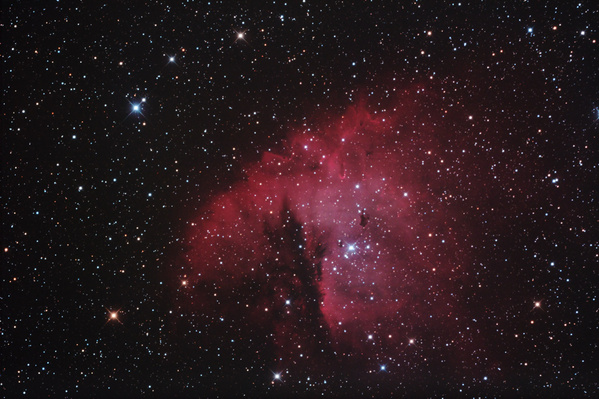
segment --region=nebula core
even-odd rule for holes
[[[204,208],[189,232],[190,249],[186,255],[190,267],[189,278],[193,284],[210,285],[227,294],[228,301],[211,304],[224,314],[236,312],[226,302],[240,304],[255,322],[271,324],[278,361],[285,366],[295,356],[315,356],[330,351],[351,357],[384,358],[391,360],[419,345],[421,340],[430,337],[429,345],[449,348],[445,356],[441,353],[437,361],[453,363],[462,359],[469,327],[457,293],[459,280],[465,277],[467,224],[449,205],[452,195],[444,191],[451,179],[439,177],[437,168],[444,163],[438,152],[441,133],[430,118],[414,126],[414,113],[421,113],[412,100],[421,90],[414,90],[410,95],[411,103],[401,102],[387,111],[374,113],[363,103],[350,109],[335,122],[317,126],[305,125],[291,133],[278,153],[265,152],[259,162],[246,166],[244,178],[216,197]],[[240,293],[235,301],[230,294]]]

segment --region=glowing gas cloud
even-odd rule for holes
[[[398,356],[433,329],[448,329],[447,337],[451,337],[451,328],[458,323],[454,282],[462,275],[464,256],[460,234],[465,233],[458,216],[446,204],[448,179],[442,178],[437,169],[444,163],[439,152],[439,139],[433,127],[414,123],[415,106],[402,105],[376,113],[363,104],[350,109],[335,122],[322,127],[305,125],[291,133],[281,150],[263,153],[261,161],[245,167],[245,178],[233,184],[229,190],[216,196],[204,208],[189,232],[190,249],[186,255],[192,281],[196,284],[209,284],[229,294],[255,321],[272,323],[275,343],[289,356],[301,345],[302,352],[343,348],[356,353],[368,353],[374,345]],[[220,302],[220,311],[227,313],[227,303]]]

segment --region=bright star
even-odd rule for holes
[[[145,116],[142,111],[143,111],[143,106],[146,102],[146,98],[144,97],[140,99],[136,99],[135,98],[136,102],[132,102],[131,100],[128,100],[131,108],[129,114],[124,118],[123,122],[133,114],[137,114],[140,115],[145,118]]]
[[[236,35],[235,43],[236,42],[240,40],[245,41],[245,31],[235,31]]]
[[[108,319],[106,323],[113,322],[115,321],[122,324],[120,320],[119,319],[119,313],[120,309],[115,311],[107,309],[106,307],[106,309],[108,312]]]
[[[534,304],[533,309],[530,311],[534,311],[535,309],[539,309],[544,311],[544,309],[542,307],[542,301],[535,301]]]
[[[275,381],[282,381],[282,373],[274,373],[273,371],[273,377],[272,384],[275,384]]]

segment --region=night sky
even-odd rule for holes
[[[25,1],[2,5],[2,186],[1,393],[7,397],[470,397],[592,397],[599,394],[598,212],[599,62],[599,7],[595,1],[529,2],[336,1],[204,2],[114,2]]]

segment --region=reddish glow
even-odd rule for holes
[[[458,318],[446,316],[455,312],[456,302],[450,290],[460,264],[458,243],[449,210],[434,195],[440,184],[430,177],[440,165],[426,148],[435,148],[436,138],[427,127],[409,125],[413,119],[411,107],[398,106],[394,112],[374,113],[362,105],[351,109],[335,123],[320,128],[307,125],[290,135],[283,150],[264,153],[261,161],[245,167],[246,176],[227,191],[215,197],[191,223],[188,238],[192,249],[187,253],[190,269],[188,275],[221,288],[239,290],[251,281],[269,289],[277,299],[264,298],[264,302],[249,308],[260,321],[279,311],[271,307],[283,298],[293,298],[293,308],[288,310],[289,316],[313,318],[315,325],[324,325],[336,342],[362,348],[374,341],[362,339],[367,331],[377,331],[377,336],[387,336],[385,344],[399,348],[405,345],[404,334],[393,334],[402,325],[418,325],[422,317],[434,317],[450,325]]]

